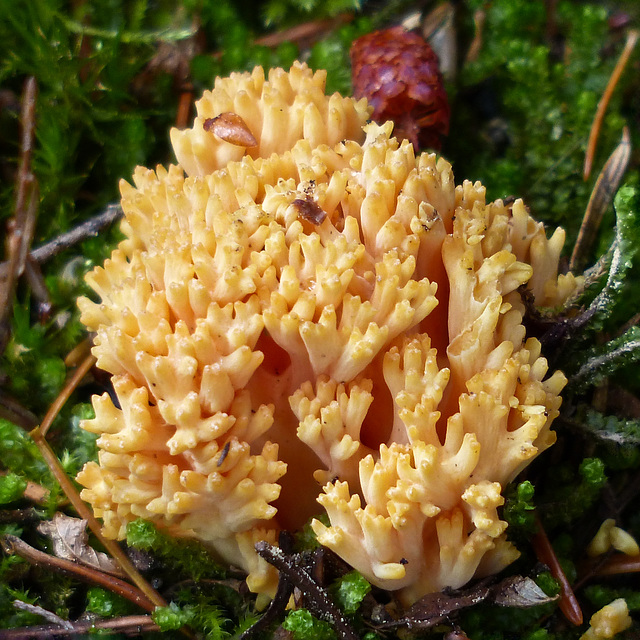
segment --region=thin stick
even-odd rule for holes
[[[183,87],[179,97],[178,107],[176,115],[175,126],[180,129],[187,127],[190,117],[193,100],[193,86],[189,84]]]
[[[532,544],[537,557],[540,561],[548,566],[553,577],[560,583],[561,593],[561,597],[559,603],[559,608],[567,619],[573,624],[577,626],[581,625],[583,621],[583,614],[577,599],[569,582],[562,568],[544,529],[539,520],[537,530],[532,540]]]
[[[49,622],[62,628],[69,630],[73,629],[73,624],[70,622],[61,618],[56,614],[47,610],[42,607],[18,600],[14,600],[13,604],[14,608],[25,611],[43,618]]]
[[[64,360],[65,367],[72,368],[78,366],[90,354],[93,343],[91,337],[87,337],[81,342],[76,345],[66,356]]]
[[[279,548],[271,545],[264,540],[255,545],[256,552],[276,568],[282,574],[297,586],[304,595],[306,607],[317,616],[331,624],[341,640],[357,640],[357,636],[348,619],[336,606],[325,591],[316,583],[303,567],[299,566],[297,554],[287,555]]]
[[[625,125],[621,141],[608,159],[599,175],[590,197],[571,257],[569,267],[570,271],[580,271],[593,244],[605,212],[617,190],[628,165],[631,155],[631,144],[629,130]]]
[[[96,358],[92,355],[88,355],[84,360],[77,368],[73,374],[48,410],[41,423],[40,430],[42,437],[45,437],[51,425],[62,408],[78,385],[96,362]]]
[[[107,620],[80,622],[72,622],[72,629],[63,629],[59,626],[49,625],[34,626],[7,630],[0,630],[0,640],[29,640],[33,638],[44,638],[72,636],[82,634],[87,634],[95,630],[106,630],[119,632],[127,634],[139,634],[146,631],[159,631],[159,627],[155,624],[150,615],[133,615]]]
[[[155,610],[155,605],[138,589],[124,581],[108,574],[69,560],[53,556],[32,547],[18,537],[11,535],[5,535],[3,540],[6,550],[10,553],[14,553],[39,567],[49,569],[75,578],[92,585],[98,585],[118,594],[149,612]]]
[[[26,175],[30,174],[33,149],[33,143],[35,136],[35,112],[37,93],[37,83],[35,77],[29,76],[25,82],[23,91],[22,100],[21,122],[22,128],[19,174],[18,181],[18,191],[16,195],[16,210],[21,209],[24,205],[26,198],[26,182],[24,179]]]
[[[46,462],[72,505],[80,517],[86,520],[90,529],[111,556],[116,560],[120,567],[154,605],[163,607],[168,605],[165,601],[151,586],[136,569],[127,556],[116,542],[103,536],[100,524],[94,516],[91,510],[80,497],[73,483],[62,468],[57,457],[41,433],[40,429],[36,427],[30,433]]]
[[[13,218],[8,222],[8,233],[6,239],[7,265],[7,276],[0,281],[0,353],[4,353],[10,334],[9,318],[17,279],[23,270],[35,229],[35,222],[39,199],[39,193],[36,180],[31,171],[31,164],[35,127],[35,112],[37,89],[35,77],[30,77],[25,81],[22,96],[21,124],[22,130],[19,167],[16,180],[15,211]]]
[[[32,295],[36,302],[38,319],[42,322],[50,317],[52,306],[51,298],[47,287],[39,264],[28,254],[25,264],[24,275],[30,288]]]
[[[31,251],[29,255],[37,262],[41,263],[45,262],[64,250],[90,237],[96,236],[102,230],[124,215],[119,204],[109,204],[104,212],[86,221],[68,232],[62,234],[50,241]],[[9,263],[6,261],[0,264],[0,281],[5,280],[8,274]]]
[[[640,34],[637,30],[632,30],[628,33],[624,48],[618,60],[603,94],[599,102],[589,136],[583,171],[583,177],[585,182],[590,176],[598,138],[606,110],[617,84],[634,48]]]

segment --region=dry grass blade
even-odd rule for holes
[[[592,126],[590,131],[584,165],[583,174],[584,180],[588,179],[591,173],[597,141],[604,117],[607,108],[616,86],[636,44],[640,33],[635,30],[631,30],[628,34],[625,46],[618,60],[603,94],[599,102]]]
[[[96,362],[95,356],[89,355],[84,360],[77,368],[47,412],[40,426],[40,434],[44,437],[57,415],[78,385]]]
[[[584,267],[588,254],[594,243],[601,221],[617,190],[631,158],[631,141],[628,127],[624,127],[622,139],[605,164],[592,191],[572,254],[570,261],[569,269],[574,272],[581,272]]]
[[[93,343],[91,338],[87,337],[81,342],[76,345],[66,356],[64,360],[65,367],[71,368],[79,366],[90,354]]]
[[[422,34],[439,58],[440,70],[444,78],[451,81],[455,79],[458,66],[456,23],[456,8],[450,1],[439,5],[426,15],[422,24]],[[477,11],[474,15],[474,23],[476,27],[476,34],[480,34],[479,46],[481,46],[481,37],[482,27],[475,22]]]
[[[475,62],[478,58],[482,49],[484,33],[484,28],[486,17],[486,12],[481,9],[477,9],[474,13],[473,19],[474,27],[474,35],[466,54],[465,60],[465,64]]]

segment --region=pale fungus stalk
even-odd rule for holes
[[[93,400],[96,416],[82,425],[99,436],[99,463],[88,463],[77,478],[109,538],[123,539],[127,523],[141,516],[177,535],[205,540],[224,560],[246,569],[251,590],[274,594],[275,572],[254,550],[258,540],[274,544],[280,529],[295,529],[324,508],[331,523],[311,522],[318,539],[380,587],[396,591],[404,602],[502,570],[517,557],[498,513],[505,485],[556,439],[549,427],[558,413],[565,377],[549,371],[538,341],[525,335],[521,287],[528,287],[538,305],[560,305],[580,284],[572,275],[557,276],[563,231],[548,238],[520,201],[487,203],[480,183],[455,185],[450,164],[432,154],[415,155],[411,143],[392,138],[392,124],[366,125],[367,103],[324,93],[324,76],[296,63],[289,73],[273,69],[266,80],[261,69],[223,79],[199,103],[194,129],[171,133],[180,166],[136,169],[133,186],[121,183],[125,239],[110,259],[86,278],[101,301],[80,300],[83,321],[96,335],[93,352],[99,366],[111,374],[119,406],[106,394]],[[230,112],[222,129],[204,122]]]

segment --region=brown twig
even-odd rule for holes
[[[17,523],[25,524],[39,522],[42,518],[41,514],[34,508],[30,507],[25,509],[3,510],[0,510],[0,524]]]
[[[629,129],[625,126],[623,130],[621,141],[608,159],[599,175],[590,197],[570,260],[569,269],[575,272],[581,271],[595,239],[603,217],[617,190],[628,165],[631,155],[631,143]]]
[[[20,161],[17,181],[16,204],[15,202],[16,217],[24,212],[30,186],[33,180],[33,175],[31,171],[31,163],[33,151],[33,144],[35,137],[35,115],[37,92],[37,83],[35,77],[31,76],[25,82],[22,97],[21,125],[22,131],[20,153]]]
[[[186,128],[189,122],[190,118],[194,95],[193,85],[188,83],[181,88],[175,122],[175,126],[180,129]]]
[[[83,341],[79,343],[65,356],[64,363],[66,367],[71,368],[76,367],[82,363],[90,354],[93,343],[91,337],[87,337]]]
[[[283,617],[291,596],[294,591],[294,584],[290,581],[290,577],[284,572],[280,572],[276,593],[266,610],[258,620],[258,621],[240,635],[239,640],[249,640],[264,637],[270,627]],[[279,536],[278,544],[282,553],[291,555],[293,549],[293,538],[288,532],[282,531]]]
[[[31,255],[28,255],[25,265],[24,274],[30,288],[31,293],[37,304],[37,314],[38,320],[42,323],[47,321],[50,316],[52,308],[51,298],[44,279],[39,263],[36,262]]]
[[[44,438],[51,425],[62,408],[78,385],[90,370],[97,360],[93,355],[89,355],[84,360],[77,368],[55,400],[49,408],[40,426],[40,433]]]
[[[73,629],[72,623],[59,617],[58,615],[42,607],[18,600],[14,600],[13,604],[14,608],[28,612],[34,615],[37,615],[43,618],[49,622],[63,629],[69,630]]]
[[[327,593],[309,574],[302,564],[301,554],[287,554],[281,549],[271,545],[265,541],[257,542],[255,547],[258,554],[272,565],[304,594],[305,605],[314,615],[330,623],[341,640],[358,640],[358,637],[348,620],[331,600]]]
[[[632,30],[628,33],[624,48],[618,60],[603,94],[599,102],[591,129],[588,141],[584,164],[583,175],[585,182],[590,176],[598,138],[606,110],[617,84],[634,48],[640,34],[637,30]]]
[[[8,259],[7,275],[0,283],[0,354],[4,351],[9,335],[8,319],[17,279],[23,272],[35,227],[35,222],[39,199],[39,193],[36,181],[31,171],[31,163],[35,126],[35,109],[37,90],[36,78],[30,77],[26,81],[23,90],[21,120],[22,132],[19,167],[16,182],[15,213],[8,225],[10,231],[7,235],[6,248]]]
[[[18,555],[34,565],[67,575],[92,585],[98,585],[120,595],[149,612],[155,610],[155,604],[142,592],[127,582],[103,572],[72,561],[50,555],[32,547],[17,536],[5,535],[3,539],[3,546],[7,553]]]
[[[50,259],[59,253],[91,237],[96,236],[104,229],[124,215],[119,204],[109,204],[104,212],[86,221],[68,232],[62,234],[50,241],[31,251],[29,257],[39,263],[43,263]],[[9,267],[9,261],[0,263],[0,283],[8,277]]]
[[[159,627],[155,624],[150,615],[133,615],[113,619],[71,623],[73,628],[64,629],[56,625],[45,625],[6,630],[0,630],[0,640],[29,640],[33,638],[69,637],[82,634],[83,635],[99,630],[112,631],[126,634],[159,631]]]
[[[562,568],[548,537],[539,520],[536,532],[532,539],[532,545],[536,553],[538,560],[548,566],[553,577],[559,582],[561,590],[561,597],[559,601],[559,608],[567,619],[573,624],[577,626],[581,625],[583,621],[583,614],[574,592]]]

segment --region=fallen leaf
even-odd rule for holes
[[[305,220],[317,226],[323,222],[327,215],[327,214],[318,204],[311,200],[307,199],[297,199],[292,202],[292,204],[297,210],[300,216]]]
[[[40,523],[37,528],[39,532],[52,540],[54,553],[57,557],[77,562],[109,574],[122,577],[123,573],[109,556],[102,552],[97,552],[88,543],[87,520],[70,517],[58,512],[54,516],[52,520]]]
[[[238,114],[231,112],[225,112],[213,118],[208,118],[204,121],[203,126],[204,130],[211,132],[221,139],[231,144],[249,148],[257,146],[257,141],[246,123]]]
[[[491,586],[486,579],[470,589],[462,590],[446,590],[442,592],[428,594],[414,604],[401,618],[381,624],[379,628],[396,628],[403,627],[410,630],[427,629],[437,625],[449,619],[451,614],[482,602],[491,602],[505,607],[528,608],[556,600],[558,596],[550,597],[545,594],[532,579],[521,576],[511,576]]]
[[[556,600],[560,596],[548,596],[531,578],[520,576],[515,576],[506,578],[492,588],[493,601],[497,604],[503,606],[522,608],[527,608],[547,603]]]

